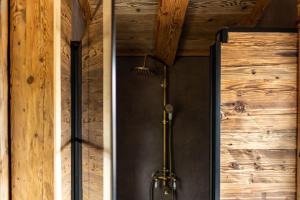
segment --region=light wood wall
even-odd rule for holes
[[[71,200],[71,76],[71,56],[70,45],[72,34],[72,0],[61,0],[61,37],[61,124],[61,170],[62,174],[61,179],[61,196],[62,200]]]
[[[102,27],[103,19],[103,11],[102,6],[100,6],[93,20],[89,22],[86,32],[82,41],[82,54],[83,56],[82,61],[83,65],[82,82],[83,80],[82,89],[82,119],[83,127],[82,125],[83,144],[82,148],[83,176],[83,199],[86,200],[102,199],[103,193],[103,31]],[[91,3],[91,8],[93,12],[97,8],[98,1],[94,1],[94,3]]]
[[[0,200],[8,200],[9,196],[9,180],[8,149],[8,84],[7,80],[8,66],[8,57],[7,53],[8,39],[8,0],[0,0],[0,39],[1,37],[0,46]]]
[[[12,199],[18,200],[45,199],[69,199],[70,189],[69,167],[70,152],[69,147],[63,146],[68,143],[70,132],[70,110],[70,85],[69,80],[70,48],[69,43],[71,30],[70,17],[70,0],[57,1],[47,0],[34,0],[30,1],[22,0],[10,0],[10,7],[11,12],[10,19],[10,27],[11,43],[10,47],[11,59],[11,140],[12,161],[11,163],[12,177]]]
[[[298,69],[297,64],[298,58],[297,33],[237,33],[231,32],[229,36],[229,42],[221,45],[221,114],[222,118],[221,125],[221,199],[296,199],[296,179],[297,115],[297,75]]]
[[[117,193],[112,190],[115,188],[113,181],[113,159],[116,154],[113,149],[113,141],[112,139],[116,136],[112,136],[117,132],[112,127],[116,126],[115,122],[116,116],[112,113],[116,113],[116,109],[113,100],[115,100],[116,80],[115,81],[116,71],[115,72],[116,64],[116,52],[115,45],[116,45],[114,40],[115,36],[115,29],[113,25],[113,21],[115,20],[115,16],[113,14],[114,2],[110,0],[103,0],[103,65],[103,200],[112,200],[114,195]]]

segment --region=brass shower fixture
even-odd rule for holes
[[[150,191],[150,200],[154,200],[154,193],[160,190],[160,200],[168,199],[175,200],[176,198],[177,182],[177,178],[175,173],[173,169],[173,154],[172,143],[173,133],[172,129],[173,115],[173,110],[174,110],[172,105],[168,104],[168,83],[169,85],[168,76],[168,67],[163,63],[154,57],[152,55],[151,57],[157,60],[163,64],[161,76],[162,78],[161,86],[163,90],[162,94],[163,96],[163,104],[162,102],[163,116],[162,124],[163,130],[163,167],[161,170],[157,170],[152,176],[151,186]],[[146,55],[144,60],[144,64],[142,66],[133,68],[134,72],[147,78],[157,74],[154,69],[147,65],[147,60],[150,55]]]
[[[156,75],[156,72],[148,66],[147,67],[147,62],[149,55],[146,55],[144,59],[143,65],[142,66],[138,66],[133,68],[132,71],[139,75],[141,75],[146,78],[148,78],[148,77]]]

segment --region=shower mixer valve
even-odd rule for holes
[[[155,189],[162,189],[164,195],[168,195],[176,191],[177,187],[177,182],[176,175],[173,173],[169,173],[169,171],[165,170],[161,170],[163,171],[158,171],[153,175],[152,179],[154,186]],[[165,174],[169,174],[167,175],[165,177]]]

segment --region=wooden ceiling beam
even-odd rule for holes
[[[189,0],[170,0],[168,1],[160,0],[159,9],[158,14],[157,27],[154,34],[154,53],[153,51],[154,56],[163,61],[169,66],[173,65],[175,59],[178,46],[185,18],[186,12],[188,6]]]
[[[255,27],[261,18],[262,18],[265,11],[269,4],[270,4],[271,0],[257,0],[256,4],[253,8],[252,13],[243,20],[239,25],[243,27]]]

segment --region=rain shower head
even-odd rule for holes
[[[144,59],[144,62],[142,66],[139,66],[132,68],[132,71],[136,73],[138,75],[140,75],[146,78],[148,78],[152,76],[155,76],[156,74],[155,70],[151,68],[148,65],[147,67],[147,63],[148,55],[146,55]]]
[[[146,78],[150,77],[155,75],[155,74],[154,70],[153,70],[148,67],[142,66],[138,66],[140,67],[135,67],[131,70],[134,72],[138,75],[140,75]]]

